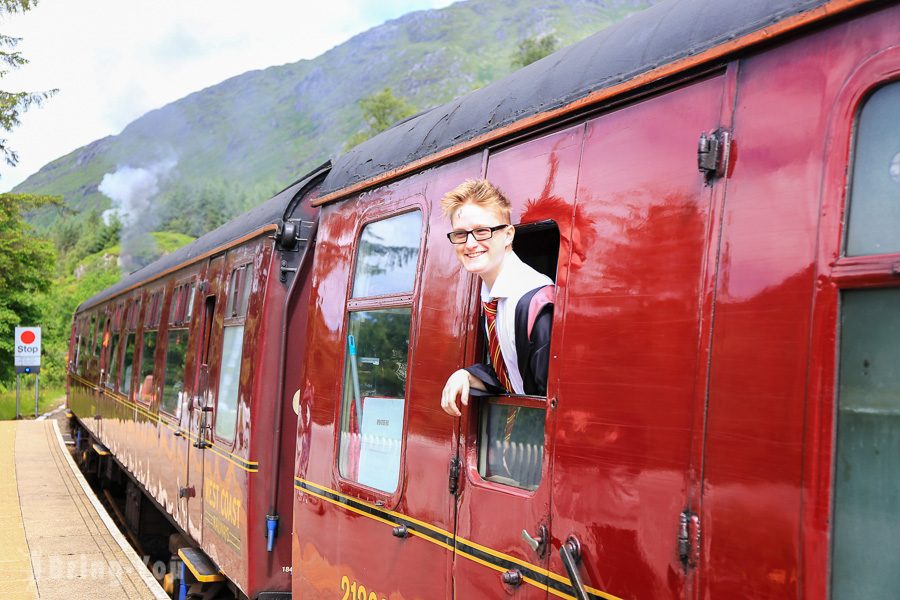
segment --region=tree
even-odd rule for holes
[[[0,195],[0,292],[0,382],[10,381],[14,372],[13,349],[14,328],[19,325],[41,325],[43,293],[47,291],[54,276],[56,255],[52,242],[37,235],[33,228],[24,220],[23,213],[47,205],[60,204],[57,197],[7,193]]]
[[[5,132],[9,132],[20,124],[20,115],[34,105],[39,105],[58,91],[56,89],[42,92],[11,92],[0,90],[0,126]],[[16,48],[21,39],[0,34],[0,80],[7,75],[11,69],[19,68],[28,62]],[[0,0],[0,15],[12,13],[26,12],[37,4],[37,0]],[[0,152],[9,166],[15,166],[18,161],[18,154],[8,146],[8,140],[0,137]]]
[[[395,96],[391,88],[386,87],[379,92],[361,99],[358,103],[362,111],[364,120],[367,125],[367,129],[359,132],[350,138],[347,144],[347,149],[351,148],[381,132],[387,129],[399,121],[415,113],[415,108],[404,98]]]
[[[524,67],[556,51],[559,46],[559,41],[553,34],[540,37],[535,36],[529,37],[520,42],[519,46],[512,59],[512,66],[518,68]]]

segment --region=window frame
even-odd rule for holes
[[[551,458],[549,449],[552,442],[549,424],[550,410],[553,405],[554,398],[550,396],[550,379],[548,371],[548,386],[547,395],[541,396],[515,393],[483,397],[474,405],[470,404],[470,422],[467,435],[475,450],[474,463],[470,462],[467,466],[471,481],[474,485],[500,493],[526,497],[535,496],[542,487],[551,483],[544,481],[543,474],[548,470],[548,462]],[[484,417],[484,409],[489,403],[500,405],[544,410],[544,453],[540,469],[542,476],[537,485],[532,489],[515,486],[485,478],[480,469],[480,460],[482,448],[482,424]],[[474,321],[474,351],[475,361],[483,361],[487,359],[487,344],[480,299],[481,281],[477,276],[471,275],[473,282],[473,294],[470,304]],[[524,230],[525,235],[552,229],[556,231],[558,244],[561,244],[559,224],[553,220],[511,224],[516,229],[516,237],[520,237],[520,231]],[[561,288],[559,283],[560,273],[568,265],[560,265],[561,245],[558,245],[556,251],[556,267],[552,280],[558,292]],[[554,305],[553,330],[562,332],[563,327],[557,304]],[[553,368],[551,363],[547,369]]]
[[[162,377],[159,383],[158,413],[177,424],[180,418],[182,408],[180,401],[171,413],[164,406],[165,388],[167,379],[169,347],[172,331],[187,331],[187,344],[184,363],[182,367],[182,378],[183,390],[187,391],[187,386],[184,380],[187,373],[187,361],[192,340],[191,331],[191,321],[192,311],[188,306],[196,292],[196,274],[175,280],[171,287],[165,286],[163,298],[160,302],[160,318],[159,329],[165,328],[164,336],[158,335],[158,345],[163,345],[163,368]]]
[[[104,365],[105,365],[105,380],[101,382],[102,386],[107,390],[118,391],[118,380],[120,375],[122,359],[122,354],[119,347],[121,345],[122,335],[124,329],[125,301],[117,300],[110,304],[110,316],[108,320],[108,328],[110,336],[110,343],[107,349]],[[113,365],[115,368],[115,379],[112,381],[110,376]]]
[[[429,227],[429,206],[422,195],[413,195],[396,206],[382,206],[362,213],[354,228],[354,239],[350,250],[352,258],[348,269],[340,340],[346,340],[352,313],[388,309],[398,309],[409,308],[410,314],[406,379],[407,383],[404,392],[403,417],[398,480],[396,490],[389,492],[370,487],[346,477],[340,472],[341,448],[341,422],[343,411],[348,353],[345,342],[341,343],[341,363],[336,371],[340,378],[334,416],[334,459],[332,463],[333,476],[340,492],[370,502],[380,502],[387,506],[397,506],[402,495],[405,481],[409,410],[410,383],[412,379],[418,327],[418,300],[422,283],[422,272],[426,256]],[[417,211],[421,214],[419,245],[412,288],[407,292],[353,298],[353,291],[362,235],[366,227],[371,224]]]
[[[862,58],[848,70],[845,79],[834,96],[827,129],[824,133],[821,159],[824,164],[818,193],[819,237],[813,265],[816,284],[812,293],[810,351],[805,399],[803,444],[804,450],[802,485],[809,499],[801,513],[800,528],[803,534],[800,544],[805,566],[799,582],[811,597],[831,597],[833,550],[834,477],[835,473],[840,337],[841,293],[846,290],[900,286],[900,280],[894,272],[895,265],[900,264],[900,253],[862,256],[847,256],[844,251],[852,165],[852,150],[855,146],[856,124],[863,104],[876,89],[900,79],[900,47],[892,46]]]
[[[159,404],[159,399],[155,393],[158,388],[156,361],[161,345],[161,318],[165,296],[165,286],[159,286],[144,291],[142,295],[146,300],[139,306],[144,310],[140,315],[139,322],[140,336],[136,334],[136,348],[139,348],[138,358],[135,362],[138,368],[137,372],[140,379],[146,379],[141,374],[143,370],[145,358],[144,353],[144,346],[146,335],[153,332],[156,336],[152,359],[152,373],[151,400],[145,401],[142,396],[143,381],[139,380],[132,391],[134,400],[140,405],[149,408],[155,403]]]
[[[219,337],[219,362],[216,385],[215,405],[210,422],[212,438],[217,444],[232,450],[236,447],[238,437],[237,432],[241,414],[241,390],[240,377],[238,377],[234,427],[230,438],[220,436],[217,430],[221,395],[221,380],[225,348],[224,343],[226,328],[240,326],[244,328],[242,332],[241,351],[238,370],[243,369],[247,316],[255,306],[251,304],[253,297],[252,283],[254,278],[259,274],[255,259],[252,253],[248,255],[242,254],[234,258],[234,262],[224,271],[228,273],[225,283],[222,310],[223,319]],[[228,315],[229,307],[233,310],[236,303],[239,307],[245,303],[243,293],[246,288],[246,311],[242,314],[236,315]],[[235,274],[240,270],[244,270],[237,285],[232,290]],[[250,287],[245,288],[248,268],[250,269]],[[236,291],[240,292],[236,298],[231,295]]]

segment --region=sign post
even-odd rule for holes
[[[14,343],[14,364],[17,377],[16,410],[16,419],[20,419],[20,377],[22,373],[29,374],[34,373],[36,377],[35,388],[35,416],[38,417],[39,403],[39,377],[41,357],[41,327],[16,327]]]

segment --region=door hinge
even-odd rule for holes
[[[461,466],[461,460],[457,457],[452,457],[450,462],[448,486],[450,494],[455,496],[457,494],[459,485],[459,478]]]
[[[701,545],[701,532],[700,519],[698,515],[689,510],[684,510],[679,516],[678,551],[679,559],[685,570],[695,568],[699,562]]]
[[[720,129],[710,132],[705,132],[700,135],[697,152],[698,168],[704,175],[707,185],[712,179],[723,177],[728,171],[731,152],[732,139],[730,131]]]

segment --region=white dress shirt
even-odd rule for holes
[[[495,298],[498,299],[498,305],[496,325],[501,352],[514,391],[518,394],[524,394],[523,380],[518,365],[515,334],[515,312],[517,304],[523,295],[536,288],[553,285],[553,281],[523,262],[514,252],[510,251],[504,258],[501,268],[492,288],[488,291],[487,286],[483,281],[481,289],[481,300],[485,302]]]

